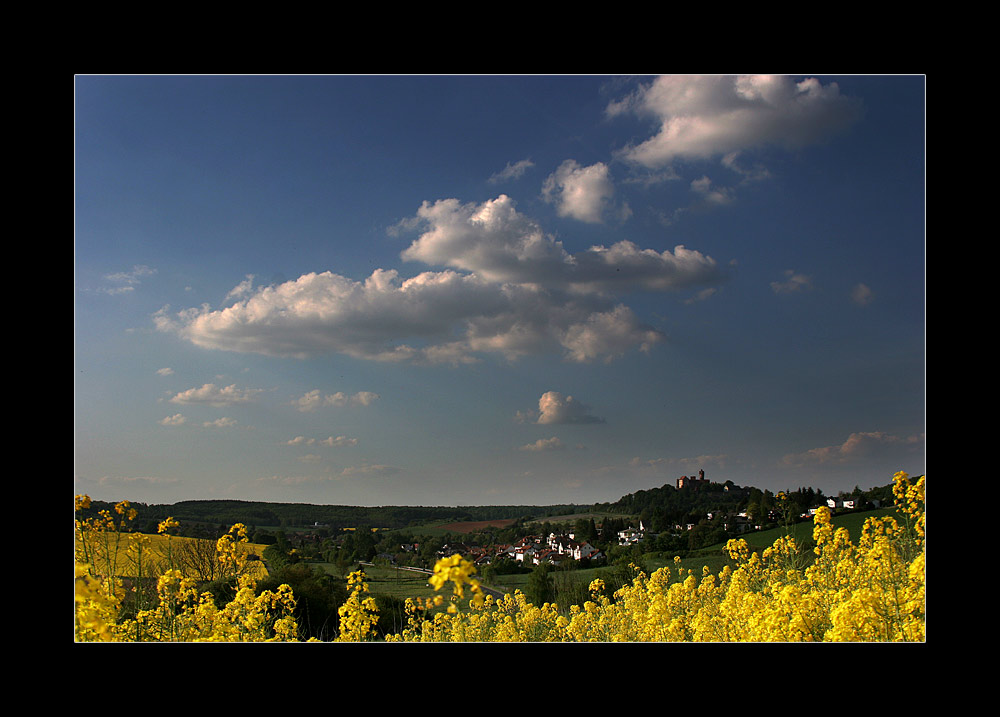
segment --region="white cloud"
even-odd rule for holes
[[[508,163],[504,169],[490,177],[488,181],[492,184],[518,179],[525,174],[527,170],[535,165],[529,158],[512,163]]]
[[[572,260],[561,244],[545,234],[535,221],[517,211],[513,200],[501,193],[496,199],[479,204],[472,203],[462,204],[456,199],[446,199],[431,203],[425,201],[417,212],[418,226],[423,225],[427,230],[400,255],[404,260],[421,262],[431,265],[447,266],[473,272],[488,280],[496,282],[548,282],[571,268]]]
[[[571,286],[576,290],[609,291],[636,289],[663,291],[690,288],[703,284],[718,283],[722,275],[714,259],[680,245],[676,246],[673,252],[641,249],[631,241],[620,241],[608,247],[597,245],[575,256],[577,271]]]
[[[226,428],[234,426],[238,423],[236,420],[228,417],[222,417],[213,421],[208,421],[203,423],[203,427],[220,428]]]
[[[145,265],[135,265],[131,271],[113,273],[104,276],[109,280],[129,284],[137,284],[141,278],[155,274],[155,270]]]
[[[169,367],[165,367],[157,370],[157,374],[161,376],[168,376],[173,375],[174,371]]]
[[[307,393],[300,398],[292,402],[301,412],[311,412],[317,410],[322,406],[328,403],[317,388]]]
[[[114,284],[114,286],[107,287],[103,287],[98,290],[112,295],[132,292],[139,284],[141,279],[155,274],[156,270],[144,265],[136,265],[130,271],[107,274],[104,278]]]
[[[226,296],[224,300],[237,299],[249,294],[252,290],[254,275],[248,274],[243,282],[242,282],[232,289]]]
[[[182,414],[178,413],[171,416],[166,417],[159,422],[161,425],[168,426],[177,426],[182,425],[186,422],[186,418]]]
[[[369,406],[376,400],[380,398],[380,396],[374,392],[362,391],[351,396],[350,401],[353,405]]]
[[[619,305],[609,312],[592,314],[586,321],[574,324],[565,331],[561,339],[562,345],[566,348],[568,358],[575,361],[584,362],[601,359],[607,362],[624,355],[627,350],[637,347],[644,352],[649,351],[655,343],[663,340],[663,336],[660,332],[640,326],[632,311],[623,305]]]
[[[346,436],[342,436],[332,437],[332,436],[319,442],[321,444],[329,447],[350,446],[356,446],[359,440],[355,438],[349,438]]]
[[[728,204],[732,201],[732,191],[724,187],[721,188],[714,184],[706,175],[691,182],[691,187],[693,191],[702,196],[705,201],[711,204],[721,205]]]
[[[173,484],[179,481],[175,478],[167,478],[156,476],[125,476],[113,477],[105,475],[98,479],[97,483],[102,486],[115,485],[121,484],[124,485],[129,485],[137,483],[144,483],[152,485],[159,484]]]
[[[557,450],[562,450],[564,446],[558,436],[546,439],[539,439],[535,442],[522,446],[519,450],[531,452],[539,452]]]
[[[367,391],[361,391],[349,396],[342,392],[325,395],[317,388],[292,402],[301,412],[311,412],[325,406],[369,406],[380,397],[377,393]]]
[[[181,404],[206,404],[218,407],[228,406],[252,402],[263,389],[238,389],[235,384],[224,387],[219,387],[211,383],[207,383],[199,388],[192,388],[175,395],[169,402]]]
[[[679,461],[690,468],[703,468],[710,465],[722,468],[726,467],[732,460],[728,454],[707,454],[698,456],[694,458],[683,458]]]
[[[541,396],[538,403],[538,424],[578,424],[603,423],[604,419],[591,414],[589,406],[581,403],[570,396],[563,396],[559,391],[548,391]]]
[[[341,473],[342,476],[367,475],[381,476],[394,475],[402,471],[400,468],[388,465],[364,465],[362,466],[356,466],[343,469]]]
[[[812,288],[812,279],[808,276],[788,269],[785,273],[786,279],[783,281],[779,281],[771,282],[770,286],[775,293],[796,293],[800,291]]]
[[[676,465],[678,470],[694,472],[707,466],[714,466],[723,468],[732,461],[727,454],[716,454],[714,455],[703,455],[692,458],[663,458],[643,459],[637,456],[628,461],[628,465],[633,468],[665,470],[672,470]]]
[[[851,288],[851,299],[857,306],[866,306],[873,300],[874,295],[870,287],[863,283],[860,283]]]
[[[559,215],[573,218],[590,223],[599,223],[603,221],[605,212],[611,208],[615,190],[606,164],[599,162],[583,168],[574,160],[565,160],[554,173],[547,177],[543,185],[543,199],[554,204]]]
[[[800,453],[787,455],[782,459],[785,465],[796,467],[819,464],[844,464],[883,455],[890,449],[920,447],[923,443],[923,436],[900,437],[877,431],[873,432],[854,432],[841,444],[816,448]]]
[[[651,168],[662,167],[677,159],[698,159],[725,156],[734,152],[770,144],[796,148],[823,141],[852,124],[861,116],[862,108],[859,100],[841,95],[837,83],[822,84],[816,77],[797,82],[787,76],[661,76],[631,96],[608,105],[608,113],[612,115],[630,112],[653,116],[659,123],[658,132],[646,141],[628,148],[623,154],[626,159]]]
[[[428,229],[402,253],[402,258],[469,271],[491,281],[539,285],[547,288],[586,292],[644,289],[662,291],[718,282],[722,278],[715,259],[678,245],[673,252],[641,249],[631,241],[620,241],[610,247],[596,246],[576,254],[567,253],[562,243],[545,234],[535,221],[517,211],[514,201],[504,194],[481,204],[461,204],[455,198],[431,203],[425,202],[417,214]]]
[[[300,485],[315,482],[318,480],[323,480],[312,476],[282,476],[274,475],[258,478],[257,482],[261,483],[268,482],[276,483],[280,485],[289,486]]]
[[[377,361],[459,364],[479,360],[480,354],[498,354],[510,359],[531,354],[561,352],[570,361],[610,360],[634,349],[647,350],[664,336],[640,322],[630,308],[612,299],[618,291],[686,289],[720,282],[722,275],[714,259],[682,246],[661,253],[624,241],[571,254],[529,218],[517,211],[507,195],[482,203],[461,204],[455,198],[421,205],[415,225],[425,230],[402,254],[402,258],[450,267],[442,271],[425,271],[405,280],[397,271],[378,269],[361,282],[330,272],[306,274],[293,281],[260,288],[226,308],[215,310],[206,305],[170,315],[168,306],[153,316],[159,330],[172,331],[202,347],[291,357],[309,357],[331,352]],[[318,392],[303,399],[302,410],[315,409],[326,400]]]
[[[500,288],[479,278],[450,272],[426,273],[400,282],[395,271],[376,270],[365,282],[357,282],[329,272],[308,274],[277,286],[260,288],[254,295],[225,309],[214,311],[206,307],[182,312],[174,319],[162,311],[154,317],[160,330],[173,330],[199,346],[280,356],[305,357],[334,352],[362,358],[386,361],[413,361],[427,357],[421,344],[435,346],[453,338],[454,324],[492,313],[507,303]]]
[[[499,353],[511,359],[524,354],[563,350],[571,361],[613,358],[635,347],[646,349],[663,337],[655,330],[642,326],[626,306],[602,309],[600,303],[558,299],[533,287],[488,282],[477,276],[452,272],[424,273],[401,282],[394,271],[378,271],[364,282],[355,282],[331,273],[309,274],[281,285],[260,290],[250,298],[223,310],[193,309],[171,317],[163,310],[154,317],[159,330],[172,331],[202,347],[302,358],[332,352],[378,361],[457,362],[474,360],[474,353]],[[194,388],[174,402],[196,399]]]
[[[685,299],[684,303],[689,305],[692,304],[707,300],[714,295],[717,291],[716,287],[712,287],[703,290],[690,297]]]
[[[286,441],[286,445],[294,446],[303,445],[307,446],[320,445],[330,447],[352,446],[357,445],[358,439],[345,436],[331,437],[319,440],[314,438],[307,438],[303,436],[298,436],[294,438]]]

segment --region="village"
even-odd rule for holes
[[[476,565],[487,565],[506,558],[526,567],[546,563],[556,566],[569,560],[599,563],[606,559],[606,553],[585,540],[577,540],[576,534],[572,531],[565,533],[550,532],[547,536],[538,534],[525,536],[513,544],[488,547],[459,543],[445,544],[437,553],[442,558],[458,553],[474,561]],[[744,509],[734,515],[706,512],[705,517],[708,521],[721,520],[723,531],[738,534],[765,529],[765,524],[753,520]],[[637,520],[638,527],[630,526],[618,531],[616,536],[601,542],[626,547],[644,542],[650,535],[642,520]],[[675,481],[677,489],[699,490],[710,483],[701,469],[696,476],[682,476]],[[860,509],[862,501],[850,498],[838,497],[820,500],[832,511]],[[696,523],[689,523],[673,525],[675,536],[695,529]],[[809,507],[799,515],[798,519],[811,520],[820,506]],[[773,524],[781,517],[778,509],[767,512],[767,520]],[[874,508],[881,504],[876,498],[868,501]],[[723,490],[731,489],[727,484]]]
[[[525,536],[512,545],[500,545],[489,548],[461,543],[448,543],[437,552],[442,558],[458,553],[472,560],[478,566],[486,565],[502,559],[509,559],[524,566],[546,563],[556,566],[568,560],[596,562],[602,562],[606,557],[603,552],[585,540],[577,541],[574,533],[565,534],[550,533],[547,537],[540,535]],[[630,534],[635,535],[637,531],[629,529]]]

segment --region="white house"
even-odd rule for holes
[[[618,532],[619,545],[625,545],[634,544],[642,541],[644,537],[644,534],[642,530],[642,525],[640,522],[640,528],[637,529],[630,527]]]
[[[839,508],[854,509],[860,506],[859,505],[860,501],[853,499],[829,498],[827,501],[827,505],[832,509]]]

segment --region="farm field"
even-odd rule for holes
[[[107,533],[96,551],[90,551],[91,561],[98,574],[113,574],[118,577],[129,578],[159,575],[169,567],[181,570],[185,577],[198,578],[204,577],[197,567],[203,557],[208,564],[215,558],[215,540],[135,533]],[[257,579],[265,578],[268,574],[264,562],[252,559],[248,564],[252,575]],[[266,545],[245,543],[240,546],[241,553],[261,557]],[[142,536],[132,540],[129,536]]]
[[[374,594],[380,593],[401,599],[410,598],[428,598],[434,596],[435,591],[428,583],[429,574],[377,565],[373,566],[365,565],[364,571],[370,591]],[[311,564],[334,576],[340,576],[337,568],[331,563],[320,562]]]
[[[505,528],[515,523],[516,519],[495,519],[497,520],[475,521],[465,521],[448,523],[436,526],[435,532],[445,533],[446,532],[452,533],[467,534],[481,531],[487,528]]]
[[[124,531],[103,517],[91,524],[78,521],[77,568],[78,638],[89,640],[231,640],[446,641],[852,641],[923,640],[923,476],[914,484],[900,471],[893,489],[901,508],[833,513],[825,507],[817,511],[815,521],[795,523],[694,550],[684,550],[689,541],[681,536],[614,550],[611,564],[522,567],[523,572],[507,573],[503,565],[479,569],[461,554],[438,560],[433,572],[347,560],[337,552],[290,549],[290,565],[270,546],[242,542],[248,531],[239,523],[218,541]],[[264,555],[273,561],[275,583],[255,596],[250,587],[267,573]],[[239,591],[226,597],[220,578],[238,578]],[[130,522],[136,517],[127,504],[116,510]],[[339,637],[327,631],[339,615]],[[347,596],[335,590],[340,579],[346,580]],[[158,527],[165,532],[178,524],[166,520]],[[808,621],[789,620],[788,616],[809,614]],[[383,550],[389,550],[396,536],[387,536]],[[823,595],[836,593],[840,602],[831,603]],[[488,533],[473,540],[491,542]]]

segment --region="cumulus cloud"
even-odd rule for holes
[[[472,272],[492,282],[547,282],[564,274],[572,265],[572,259],[560,243],[548,236],[534,220],[516,210],[514,201],[502,193],[495,199],[480,203],[461,203],[455,198],[423,203],[416,215],[417,225],[426,230],[400,255],[404,260],[422,262],[430,265],[447,266]]]
[[[341,391],[333,394],[323,395],[319,389],[314,389],[292,402],[301,412],[311,412],[325,406],[369,406],[380,397],[377,393],[366,391],[361,391],[349,396]]]
[[[159,422],[161,425],[168,426],[177,426],[182,425],[187,421],[186,417],[179,413],[171,416],[166,417]]]
[[[499,354],[511,360],[524,355],[557,352],[570,361],[610,360],[633,350],[647,350],[665,337],[639,320],[631,309],[614,296],[638,290],[668,291],[717,284],[723,277],[714,259],[682,246],[660,252],[623,241],[571,254],[530,218],[517,211],[511,198],[503,194],[491,201],[463,204],[454,199],[423,203],[411,227],[421,232],[400,257],[447,268],[404,278],[395,270],[378,269],[361,282],[328,271],[302,275],[298,279],[257,289],[226,308],[194,307],[172,314],[167,306],[152,317],[159,330],[172,331],[201,347],[303,358],[332,352],[377,361],[459,364],[476,361],[484,354]],[[318,393],[303,406],[325,400]]]
[[[609,362],[624,355],[625,351],[638,347],[639,351],[648,352],[655,343],[664,339],[660,332],[641,326],[630,309],[622,304],[608,312],[591,314],[585,321],[576,323],[569,327],[562,338],[562,343],[566,350],[569,359],[579,362],[585,362],[599,359]]]
[[[173,375],[174,371],[169,367],[165,367],[157,370],[157,374],[161,376],[168,376]]]
[[[534,287],[488,282],[478,276],[452,272],[426,273],[401,281],[395,271],[377,271],[363,283],[330,273],[307,274],[294,281],[261,290],[253,296],[223,310],[192,309],[171,317],[164,309],[154,317],[159,330],[172,331],[202,347],[301,358],[334,352],[371,360],[399,362],[456,363],[475,360],[477,352],[499,353],[509,358],[560,349],[571,361],[608,360],[636,347],[645,350],[663,338],[660,333],[641,324],[629,308],[576,300],[559,300]]]
[[[699,159],[721,157],[738,151],[769,145],[796,148],[823,141],[854,123],[863,114],[859,100],[841,94],[837,82],[823,83],[814,77],[798,81],[786,76],[662,76],[629,97],[609,104],[608,114],[635,113],[654,117],[659,124],[657,134],[622,153],[626,159],[651,168],[658,168],[679,159]]]
[[[628,291],[638,289],[663,291],[716,282],[723,278],[715,259],[678,245],[673,252],[641,249],[631,241],[620,241],[609,247],[598,245],[576,254],[569,253],[560,242],[545,233],[535,221],[518,211],[513,200],[504,194],[480,204],[462,204],[453,198],[432,203],[424,202],[417,215],[427,229],[402,254],[402,258],[469,271],[491,281],[538,285],[551,289],[564,289],[578,293]]]
[[[454,324],[477,314],[495,313],[505,300],[500,289],[476,277],[452,272],[426,273],[401,281],[395,271],[378,270],[362,283],[328,272],[306,274],[295,280],[259,289],[254,295],[220,311],[205,307],[180,312],[175,318],[161,310],[154,318],[159,329],[173,331],[202,347],[294,357],[305,357],[334,352],[362,358],[390,361],[420,360],[425,354],[420,344],[438,345],[451,338]]]
[[[556,206],[559,215],[591,223],[599,223],[603,221],[605,213],[611,208],[614,190],[607,165],[601,162],[585,167],[580,166],[575,160],[570,159],[563,162],[554,173],[547,177],[543,185],[543,198]]]
[[[238,389],[235,384],[224,387],[219,387],[212,383],[207,383],[199,388],[193,388],[180,392],[170,399],[170,402],[180,404],[205,404],[217,407],[221,407],[247,403],[254,401],[262,389]]]
[[[603,423],[604,419],[590,413],[590,407],[576,400],[571,396],[566,396],[556,391],[548,391],[541,396],[538,403],[538,415],[537,424],[580,424]]]
[[[530,452],[538,452],[558,450],[564,449],[564,445],[558,437],[552,437],[547,439],[539,439],[533,443],[522,446],[518,450]]]
[[[368,406],[381,397],[378,394],[368,391],[361,391],[352,395],[349,400],[352,405]]]
[[[238,422],[236,420],[228,417],[222,417],[213,421],[207,421],[203,423],[203,426],[209,428],[227,428],[235,426]]]
[[[320,445],[331,447],[350,446],[354,446],[358,444],[358,439],[345,436],[332,437],[332,436],[320,441]]]
[[[844,464],[885,454],[889,449],[920,447],[923,442],[923,435],[902,437],[876,431],[852,433],[842,444],[815,448],[801,453],[789,454],[783,458],[783,463],[788,466],[797,467],[820,464]]]

